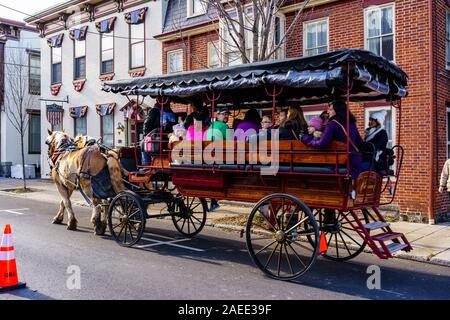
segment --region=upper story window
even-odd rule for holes
[[[366,49],[386,58],[392,61],[395,59],[394,46],[394,36],[395,32],[394,27],[394,7],[393,3],[388,5],[375,7],[366,9],[365,14],[365,47]]]
[[[114,71],[114,29],[116,18],[117,17],[114,17],[98,22],[95,25],[97,30],[100,34],[100,75],[112,74]]]
[[[114,72],[114,38],[113,33],[109,33],[111,34],[101,34],[101,73],[102,75],[106,74],[110,74]]]
[[[60,34],[47,39],[48,44],[51,49],[51,81],[52,85],[55,84],[60,84],[62,81],[62,45],[64,37],[64,34]]]
[[[137,25],[131,25],[130,28],[131,37],[130,42],[130,51],[131,53],[130,68],[133,69],[146,66],[145,65],[145,31],[144,24]]]
[[[145,20],[146,12],[148,8],[146,7],[141,9],[133,11],[129,13],[125,14],[125,20],[130,26],[130,61],[129,65],[130,69],[134,69],[141,68],[145,67],[145,54],[146,50],[145,39]]]
[[[187,16],[190,17],[205,14],[207,9],[207,3],[204,1],[206,0],[188,0],[187,3],[187,11],[188,9]]]
[[[51,79],[52,84],[59,83],[63,82],[62,81],[62,48],[60,47],[53,47],[51,51],[52,51],[52,74]]]
[[[77,80],[84,79],[86,76],[86,44],[85,40],[81,40],[83,41],[75,41],[74,44],[74,79]]]
[[[310,22],[304,22],[304,35],[303,39],[304,55],[307,56],[311,56],[323,53],[328,52],[329,48],[329,23],[328,18]]]
[[[274,55],[275,60],[276,59],[280,59],[284,58],[285,54],[284,38],[285,32],[285,17],[283,16],[276,16],[274,22],[273,44],[274,49],[275,48],[279,46]]]
[[[446,68],[450,70],[450,11],[447,11],[446,18]]]
[[[220,67],[219,50],[219,41],[215,41],[213,42],[208,42],[208,68],[215,68]]]
[[[40,61],[40,55],[35,53],[30,53],[29,56],[29,94],[36,95],[40,95],[41,92],[40,87],[41,72]]]
[[[169,73],[173,73],[182,72],[183,70],[183,51],[181,48],[180,50],[176,50],[167,52],[167,72]]]
[[[74,80],[80,80],[86,78],[86,39],[87,31],[88,27],[86,26],[79,29],[74,29],[70,31],[69,36],[73,40],[74,46]]]

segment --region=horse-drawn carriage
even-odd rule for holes
[[[386,165],[384,172],[367,171],[352,180],[350,162],[352,155],[349,138],[345,143],[334,141],[326,150],[308,147],[299,140],[287,140],[229,141],[185,141],[169,144],[161,126],[153,141],[159,145],[149,166],[139,166],[137,149],[123,149],[120,156],[123,163],[134,160],[135,169],[128,173],[126,180],[129,190],[117,195],[110,204],[108,216],[109,231],[119,244],[129,246],[136,244],[143,235],[147,218],[171,216],[177,230],[187,237],[199,234],[205,224],[207,211],[206,198],[224,199],[256,203],[249,216],[245,231],[248,250],[255,264],[270,277],[284,280],[297,278],[307,272],[320,253],[332,260],[342,261],[356,257],[367,246],[382,259],[391,258],[396,251],[412,249],[404,235],[393,232],[377,208],[384,203],[391,203],[395,196],[403,158],[403,149],[398,145],[391,148],[396,160],[394,166]],[[278,107],[319,105],[329,103],[339,95],[344,98],[348,106],[353,102],[385,101],[398,111],[397,121],[401,121],[400,100],[407,95],[408,77],[399,67],[385,59],[363,50],[343,50],[311,57],[263,62],[224,68],[104,83],[103,90],[128,96],[153,97],[161,106],[161,119],[166,105],[200,102],[206,104],[213,116],[218,107],[228,107],[237,115],[243,110],[252,108],[271,113],[274,122]],[[162,213],[150,213],[147,207],[152,204],[164,204]],[[401,142],[399,129],[396,142]]]

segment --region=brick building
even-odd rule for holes
[[[401,124],[398,120],[400,113],[387,103],[354,104],[351,109],[357,117],[361,134],[367,125],[370,113],[382,109],[387,111],[387,129],[391,145],[400,144],[405,148],[405,159],[397,197],[392,209],[408,215],[408,217],[432,223],[447,215],[449,203],[448,196],[437,193],[439,175],[444,162],[450,155],[450,0],[311,0],[302,14],[302,18],[287,36],[281,56],[294,57],[347,48],[364,48],[384,56],[402,67],[410,77],[409,95],[402,103]],[[227,52],[220,52],[216,49],[219,41],[220,23],[211,12],[211,8],[202,6],[202,0],[169,0],[163,26],[163,33],[154,37],[162,42],[163,73],[186,71],[230,65],[231,61]],[[280,14],[279,32],[285,32],[290,26],[301,5],[301,1],[287,1]],[[320,112],[324,106],[304,107],[306,117]],[[400,142],[398,135],[400,125],[401,131]]]

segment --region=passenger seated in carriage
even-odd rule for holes
[[[161,105],[157,103],[153,107],[148,114],[144,123],[144,138],[141,143],[141,147],[142,165],[147,165],[151,164],[151,155],[147,147],[148,146],[153,146],[158,144],[151,143],[151,140],[156,140],[155,134],[160,139],[158,132],[162,125],[163,133],[167,134],[171,132],[173,127],[176,123],[176,116],[169,106],[166,106],[163,111],[161,116]],[[156,152],[157,150],[151,151]],[[166,142],[167,145],[167,139]]]
[[[228,122],[230,113],[228,109],[224,107],[220,107],[217,111],[215,120],[213,125],[209,126],[208,131],[207,129],[205,140],[212,141],[212,140],[217,141],[222,141],[231,140],[231,135],[229,138],[229,129]]]
[[[366,145],[363,154],[362,170],[364,171],[373,170],[380,173],[386,173],[390,164],[387,158],[387,152],[388,136],[384,126],[386,114],[388,113],[384,110],[370,114],[369,122],[369,128],[366,129],[365,141]]]
[[[347,125],[347,106],[345,102],[341,100],[338,100],[328,107],[329,121],[321,137],[319,140],[315,140],[312,135],[303,135],[301,140],[304,144],[319,148],[327,148],[333,140],[339,141],[346,143],[348,136],[350,141],[350,152],[352,153],[350,156],[350,174],[355,182],[361,172],[362,164],[362,156],[359,154],[363,141],[358,131],[356,124],[356,119],[352,113],[350,113],[350,122],[349,126],[350,130],[348,134],[346,129]]]
[[[256,109],[249,109],[246,114],[243,121],[239,123],[235,130],[234,136],[234,140],[241,141],[245,141],[249,136],[253,135],[258,134],[261,127],[261,117]]]
[[[208,129],[208,125],[206,124],[205,117],[201,114],[196,112],[193,116],[193,124],[188,128],[186,138],[187,141],[204,141],[205,139],[206,133]]]

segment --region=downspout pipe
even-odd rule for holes
[[[431,119],[430,123],[429,144],[429,188],[428,211],[428,220],[429,224],[435,224],[434,213],[434,205],[435,201],[434,197],[436,188],[434,176],[435,170],[434,162],[435,150],[434,140],[435,130],[435,120],[436,116],[435,109],[435,103],[434,96],[435,92],[434,83],[434,66],[433,43],[433,0],[428,0],[428,13],[429,35],[429,50],[428,59],[430,67],[429,68],[430,72],[429,72],[430,104],[430,115]]]

